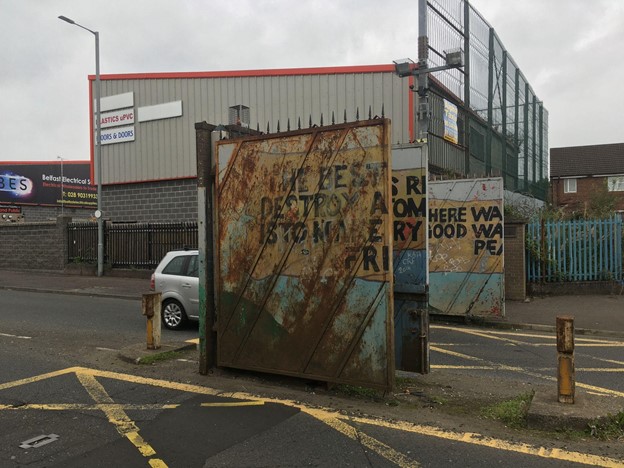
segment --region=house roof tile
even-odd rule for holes
[[[624,143],[613,144],[552,148],[550,150],[550,176],[554,178],[561,177],[588,176],[595,175],[624,174]]]

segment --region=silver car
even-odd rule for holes
[[[182,328],[190,320],[199,320],[199,287],[198,270],[199,266],[197,250],[181,250],[168,252],[162,260],[152,275],[150,286],[152,290],[162,293],[162,322],[166,328],[174,330]]]

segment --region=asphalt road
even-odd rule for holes
[[[440,429],[434,426],[407,424],[301,405],[293,401],[259,397],[245,392],[223,392],[196,383],[208,381],[196,378],[196,363],[180,362],[177,376],[188,374],[188,380],[168,380],[167,372],[156,367],[134,373],[132,365],[113,365],[115,349],[144,339],[145,323],[137,301],[9,291],[0,292],[0,466],[65,467],[155,466],[160,467],[226,466],[230,467],[309,466],[436,467],[455,466],[580,466],[585,464],[618,466],[619,461],[570,451],[563,447],[531,447],[518,442]],[[483,372],[496,363],[497,353],[488,347],[496,340],[450,330],[434,330],[437,350],[452,350],[475,359],[469,359],[434,350],[439,365],[465,366],[467,362],[478,362]],[[532,349],[525,355],[511,353],[525,369],[534,361],[536,373],[547,362],[548,356],[536,360],[536,347],[526,347]],[[162,331],[178,340],[196,336],[196,328],[178,332]]]
[[[486,378],[494,374],[499,378],[507,378],[513,386],[520,376],[522,381],[537,384],[552,383],[556,390],[557,362],[556,337],[554,333],[492,330],[448,325],[431,325],[431,360],[433,369],[452,368],[461,372]],[[576,387],[601,394],[624,397],[624,361],[621,354],[624,349],[624,341],[616,338],[593,336],[575,336],[575,357]]]

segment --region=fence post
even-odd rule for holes
[[[540,267],[539,265],[540,271],[540,282],[543,283],[547,280],[546,263],[546,246],[545,223],[543,216],[540,220]]]

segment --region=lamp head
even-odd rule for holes
[[[61,14],[58,18],[70,24],[75,24],[75,21],[62,15]]]

